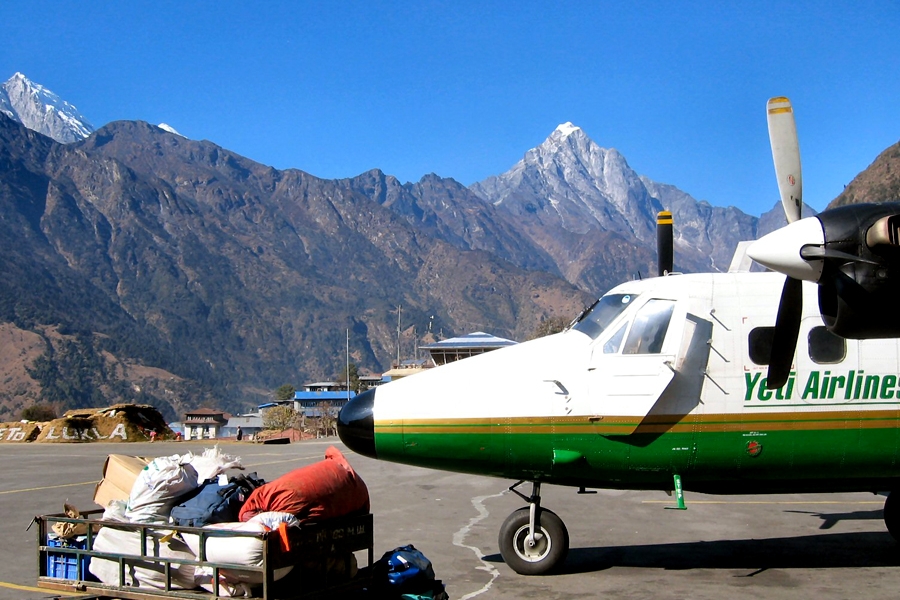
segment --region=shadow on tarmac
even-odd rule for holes
[[[856,511],[844,513],[821,513],[809,511],[793,510],[784,511],[790,513],[811,515],[819,518],[822,522],[819,528],[825,530],[833,527],[841,521],[878,520],[883,520],[883,509],[868,511]]]
[[[732,569],[753,571],[740,577],[752,576],[767,569],[785,569],[877,567],[900,567],[900,545],[887,533],[860,532],[853,533],[820,534],[800,537],[733,540],[642,545],[571,548],[565,562],[556,574],[573,574],[600,571],[616,567],[625,567],[672,570],[709,569]],[[503,559],[498,553],[483,557],[485,561],[501,563]]]

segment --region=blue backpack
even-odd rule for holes
[[[247,475],[239,475],[231,477],[225,485],[220,485],[217,478],[206,480],[200,487],[183,497],[178,505],[173,508],[170,514],[173,522],[180,526],[199,527],[209,524],[238,521],[240,509],[252,491],[265,483],[255,472]]]
[[[373,587],[375,591],[380,593],[381,598],[389,597],[410,598],[441,598],[436,592],[443,593],[443,586],[440,582],[435,580],[435,574],[430,560],[412,545],[407,545],[393,550],[384,554],[373,566]]]

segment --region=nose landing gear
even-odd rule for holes
[[[499,542],[500,552],[505,562],[517,573],[525,575],[536,575],[545,574],[561,564],[567,555],[569,543],[568,533],[562,521],[554,512],[540,508],[540,482],[534,482],[531,497],[526,496],[515,489],[524,482],[520,481],[509,489],[528,502],[530,506],[517,509],[504,522],[499,533]]]
[[[884,504],[883,517],[885,524],[890,534],[895,540],[900,541],[900,492],[891,491],[888,496]]]

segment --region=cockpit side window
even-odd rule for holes
[[[599,299],[591,308],[577,318],[571,328],[579,331],[595,339],[629,306],[633,303],[637,296],[632,294],[608,294]]]
[[[620,327],[618,331],[609,338],[603,345],[603,354],[614,354],[618,352],[624,338],[624,337],[628,324],[627,322]]]
[[[675,301],[654,299],[649,301],[639,310],[629,333],[623,349],[623,354],[656,354],[661,353],[664,340],[674,309]]]

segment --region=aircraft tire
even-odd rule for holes
[[[536,537],[536,545],[532,548],[528,548],[526,543],[529,527],[529,508],[525,507],[514,511],[504,522],[499,533],[499,548],[504,561],[516,572],[523,575],[539,575],[547,573],[563,563],[568,551],[569,541],[567,529],[561,519],[552,511],[541,509],[540,518],[540,531]]]
[[[900,493],[891,491],[885,502],[883,512],[883,516],[885,524],[890,534],[896,541],[900,541]]]

